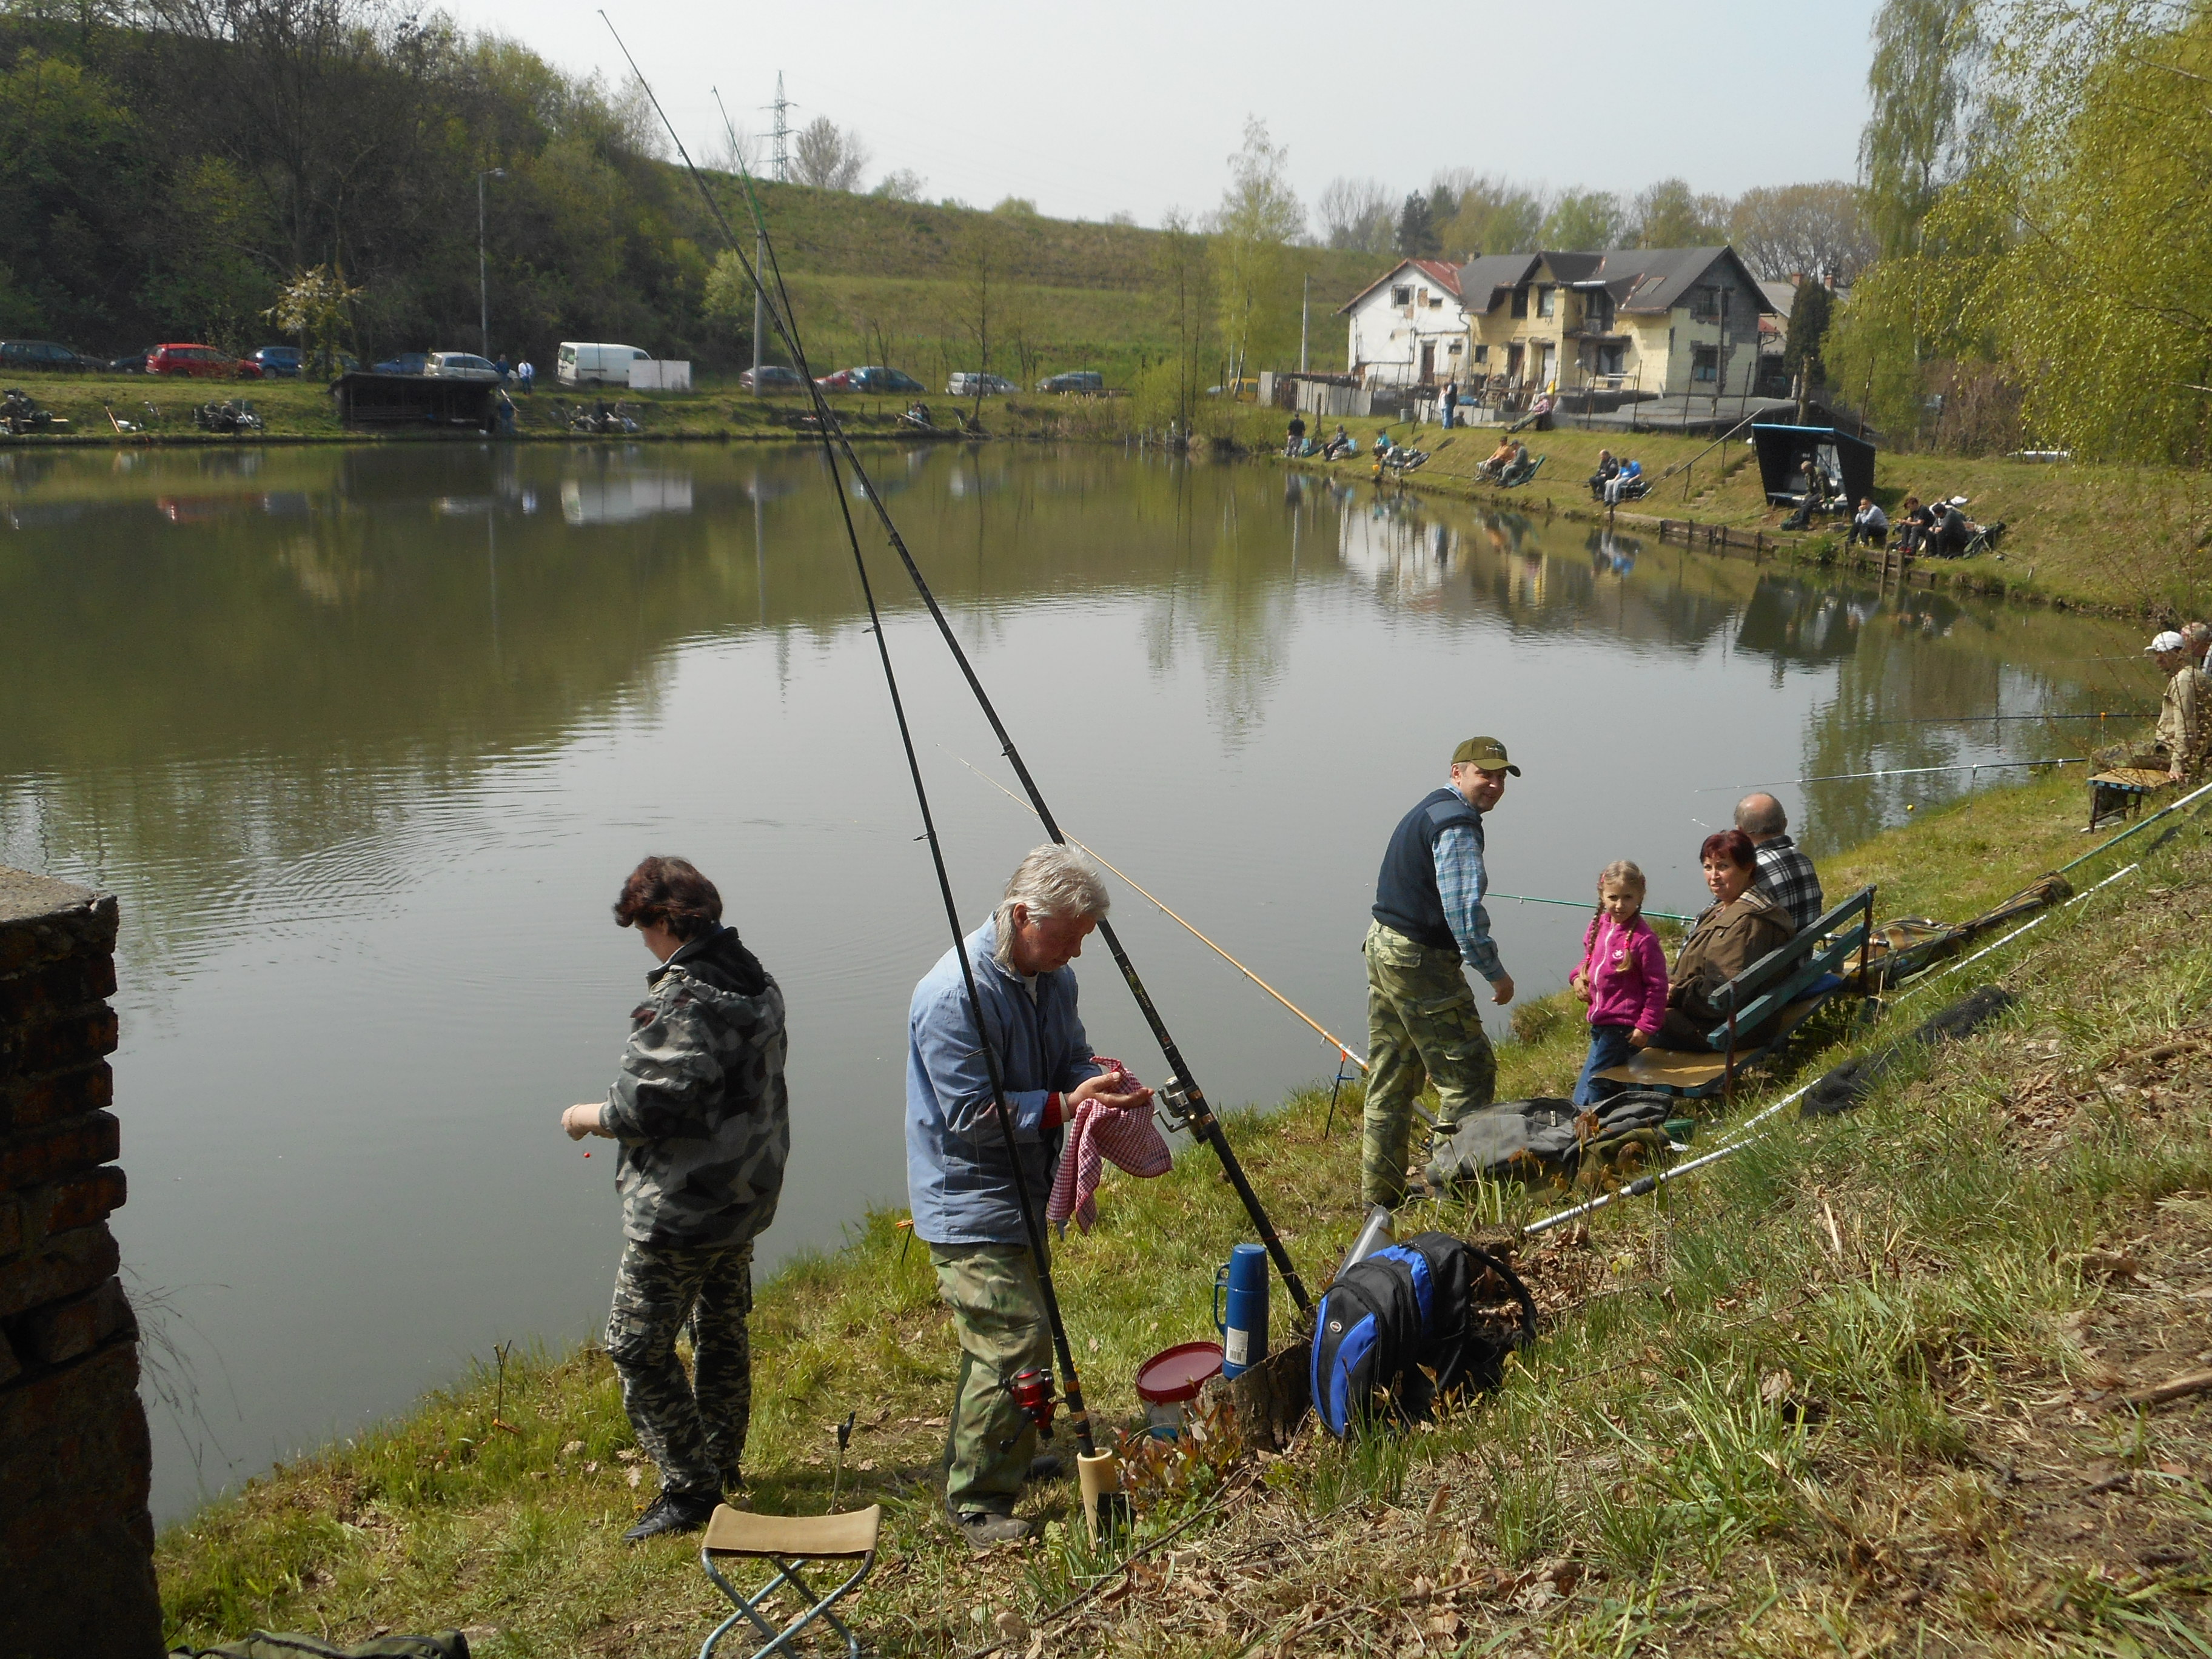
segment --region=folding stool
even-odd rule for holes
[[[793,1639],[819,1617],[845,1638],[847,1659],[857,1659],[861,1651],[857,1638],[831,1611],[835,1603],[857,1589],[873,1567],[882,1513],[880,1504],[848,1514],[786,1516],[740,1511],[721,1504],[714,1510],[702,1541],[699,1559],[708,1577],[738,1609],[706,1638],[699,1659],[712,1659],[716,1646],[739,1622],[749,1620],[767,1640],[751,1659],[794,1653]],[[750,1597],[741,1594],[716,1565],[717,1557],[752,1559],[769,1562],[778,1570],[762,1589]],[[798,1573],[800,1562],[856,1560],[859,1564],[848,1578],[825,1595],[818,1596]],[[779,1631],[760,1614],[762,1607],[786,1583],[793,1587],[806,1610]]]

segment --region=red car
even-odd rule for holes
[[[180,374],[192,377],[263,379],[263,367],[256,362],[241,359],[209,345],[195,343],[163,343],[153,347],[146,358],[145,371],[150,374]]]

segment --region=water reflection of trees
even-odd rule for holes
[[[841,515],[817,450],[705,450],[634,444],[549,448],[461,445],[0,455],[0,601],[16,626],[0,669],[0,835],[21,857],[70,851],[161,870],[209,903],[316,849],[385,836],[406,803],[462,787],[507,757],[545,748],[655,697],[672,647],[708,636],[828,643],[848,636],[861,607]],[[1595,633],[1624,650],[1696,654],[1721,643],[1834,684],[1805,734],[1806,773],[1863,770],[2021,752],[2021,736],[1891,724],[1907,714],[2091,705],[2099,624],[1917,594],[1885,598],[1862,584],[1704,558],[1596,528],[1263,469],[1132,459],[1112,452],[987,446],[881,453],[871,469],[964,639],[988,644],[1030,606],[1139,603],[1153,672],[1201,664],[1218,738],[1237,744],[1266,719],[1296,625],[1323,625],[1335,600],[1540,639]],[[1817,798],[1827,845],[1869,828],[1900,804],[1898,790],[1875,783]],[[910,618],[918,605],[859,499],[849,496],[886,611]]]

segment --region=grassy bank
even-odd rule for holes
[[[1918,574],[1934,580],[2030,599],[2179,619],[2203,613],[2212,586],[2212,494],[2202,472],[2168,467],[2041,464],[1883,451],[1876,458],[1876,499],[1895,517],[1905,495],[1966,496],[1976,521],[2007,523],[2000,556],[1921,562]],[[1742,441],[1714,449],[1707,438],[1559,429],[1521,434],[1546,465],[1530,485],[1503,492],[1474,480],[1474,471],[1499,441],[1497,428],[1451,432],[1391,423],[1392,438],[1431,449],[1432,459],[1408,481],[1417,488],[1474,497],[1526,512],[1602,514],[1585,485],[1601,449],[1641,459],[1649,476],[1682,469],[1615,520],[1625,531],[1649,532],[1662,516],[1776,533],[1787,510],[1766,505],[1753,450]],[[1841,527],[1794,538],[1792,556],[1829,561],[1844,554]],[[1383,421],[1345,422],[1366,452]],[[1364,455],[1333,470],[1366,477],[1372,462]]]
[[[959,1653],[1026,1625],[1082,1587],[1103,1593],[1043,1632],[1042,1652],[2203,1652],[2212,1412],[2185,1399],[2147,1413],[2113,1408],[2120,1391],[2195,1368],[2212,1346],[2212,1118],[2193,1066],[2211,1037],[2212,952],[2200,919],[2212,853],[2193,822],[2107,893],[2077,905],[1945,986],[2002,980],[2022,1001],[1999,1029],[1895,1074],[1856,1115],[1798,1125],[1651,1200],[1619,1206],[1520,1255],[1546,1315],[1542,1336],[1500,1392],[1427,1431],[1343,1447],[1309,1435],[1289,1453],[1146,1494],[1146,1538],[1205,1509],[1206,1517],[1123,1575],[1077,1547],[1064,1483],[1036,1495],[1046,1542],[977,1560],[939,1525],[932,1477],[955,1353],[923,1260],[879,1214],[838,1255],[800,1261],[761,1290],[751,1469],[759,1508],[818,1511],[829,1502],[835,1421],[859,1413],[842,1497],[888,1506],[887,1545],[860,1618],[881,1652]],[[704,1632],[714,1603],[683,1543],[624,1549],[617,1534],[647,1496],[605,1357],[590,1348],[467,1378],[391,1427],[276,1470],[164,1536],[159,1565],[174,1636],[198,1640],[258,1625],[339,1632],[461,1624],[493,1655],[674,1652]],[[1109,1182],[1099,1232],[1061,1247],[1062,1296],[1096,1409],[1127,1419],[1139,1359],[1206,1330],[1212,1268],[1246,1229],[1209,1157],[1192,1154],[1158,1182]],[[2078,782],[1993,791],[1830,862],[1829,887],[1878,879],[1883,914],[1964,915],[2080,852]],[[1319,1090],[1231,1125],[1241,1154],[1310,1282],[1319,1283],[1357,1225],[1356,1134]],[[1575,1024],[1555,1003],[1525,1011],[1502,1054],[1502,1093],[1557,1092],[1580,1057]],[[1559,1195],[1510,1188],[1419,1218],[1460,1229],[1528,1219]],[[1908,999],[1888,1024],[1900,1030],[1948,1000],[1935,991]]]

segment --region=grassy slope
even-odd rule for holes
[[[1756,1150],[1522,1257],[1548,1316],[1543,1338],[1502,1391],[1431,1432],[1346,1447],[1313,1438],[1231,1479],[1225,1509],[1048,1636],[1047,1650],[1232,1654],[1303,1636],[1298,1650],[1689,1652],[2179,1650],[2176,1627],[2203,1632],[2212,1409],[2182,1402],[2141,1419],[2109,1411],[2109,1388],[2184,1370],[2212,1342],[2212,1158],[2205,1095],[2158,1047],[2203,1031],[2212,957],[2197,919],[2212,858],[2193,824],[2113,896],[2085,902],[1948,986],[2002,977],[2024,1000],[2004,1028],[1900,1073],[1852,1118],[1786,1127]],[[629,1436],[604,1357],[590,1350],[509,1370],[501,1431],[484,1376],[431,1398],[405,1422],[276,1471],[163,1537],[159,1564],[175,1635],[201,1638],[258,1624],[337,1631],[474,1625],[492,1654],[672,1651],[703,1632],[714,1603],[682,1543],[624,1550],[616,1537],[653,1485],[629,1486]],[[1056,1527],[1044,1547],[975,1561],[937,1526],[930,1484],[953,1352],[923,1263],[879,1214],[837,1255],[798,1262],[760,1296],[752,1473],[760,1508],[819,1510],[829,1499],[829,1424],[860,1413],[844,1495],[890,1506],[889,1542],[861,1618],[884,1653],[963,1651],[1010,1616],[1030,1620],[1098,1568]],[[1100,1232],[1061,1249],[1062,1294],[1097,1410],[1124,1417],[1139,1358],[1206,1329],[1210,1271],[1244,1227],[1209,1158],[1192,1155],[1159,1182],[1109,1182]],[[1878,878],[1884,913],[1965,914],[2079,852],[2077,784],[1995,791],[1831,863],[1830,887]],[[1248,1167],[1310,1277],[1318,1280],[1356,1226],[1355,1139],[1345,1112],[1324,1137],[1325,1090],[1232,1125]],[[1557,1091],[1579,1058],[1573,1023],[1538,1013],[1503,1053],[1502,1093]],[[1434,1220],[1448,1226],[1527,1218],[1558,1199],[1514,1188]],[[1157,1532],[1207,1494],[1152,1492],[1146,1523]],[[1893,1028],[1935,1012],[1935,992],[1909,1000]],[[1066,1488],[1052,1487],[1039,1512],[1066,1521]]]
[[[2203,612],[2212,578],[2203,544],[2212,534],[2212,502],[2202,473],[2175,468],[2034,465],[2013,460],[1882,453],[1877,456],[1876,498],[1894,515],[1905,494],[1966,495],[1978,520],[2008,523],[2002,557],[1922,562],[1923,573],[2019,596],[2180,619]],[[1632,533],[1662,516],[1776,532],[1786,511],[1766,506],[1751,448],[1739,442],[1707,455],[1705,439],[1561,429],[1522,434],[1547,464],[1534,483],[1504,493],[1474,483],[1470,474],[1498,441],[1495,428],[1444,434],[1432,426],[1409,430],[1435,458],[1414,477],[1422,487],[1468,493],[1524,511],[1598,512],[1584,484],[1602,447],[1641,459],[1651,475],[1693,461],[1617,521]],[[1796,539],[1809,556],[1833,556],[1841,550],[1841,531]],[[1366,450],[1380,419],[1346,422]],[[1370,464],[1364,459],[1341,470],[1364,476]],[[1410,428],[1392,424],[1393,440],[1406,440]]]

